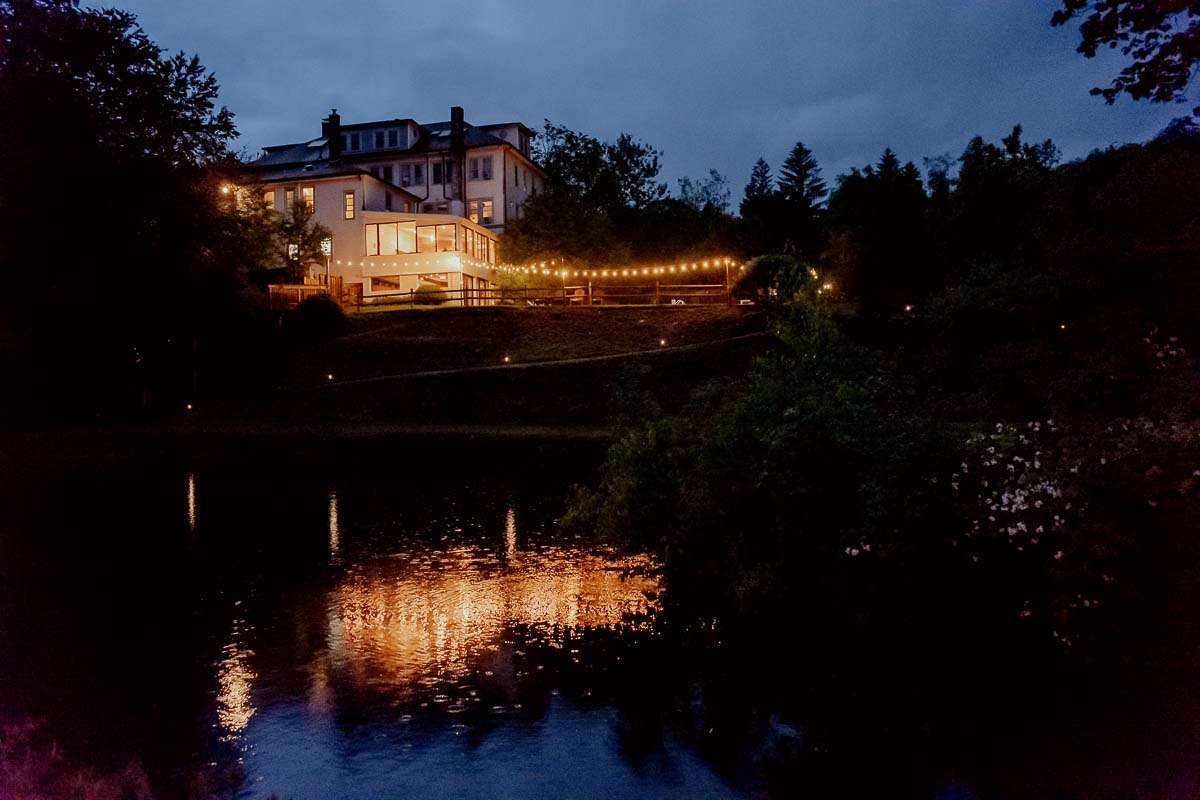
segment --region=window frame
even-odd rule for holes
[[[356,216],[356,192],[352,189],[343,190],[343,219],[348,220],[353,220]]]

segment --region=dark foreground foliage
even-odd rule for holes
[[[595,487],[576,496],[569,521],[662,556],[667,622],[685,629],[715,625],[733,640],[755,643],[765,664],[781,657],[775,637],[754,632],[786,630],[816,653],[837,653],[835,671],[887,659],[891,674],[910,676],[912,686],[955,685],[963,661],[988,666],[976,679],[1012,668],[1026,677],[1055,663],[1145,669],[1167,650],[1186,648],[1191,623],[1170,613],[1198,560],[1191,523],[1200,516],[1200,409],[1195,400],[1197,206],[1182,189],[1200,164],[1194,132],[1102,153],[1043,175],[1041,224],[1029,230],[1019,253],[976,263],[917,311],[885,317],[834,313],[814,285],[795,289],[808,270],[783,258],[767,263],[781,279],[755,277],[758,293],[775,299],[775,330],[782,347],[737,381],[711,386],[682,414],[628,419]]]

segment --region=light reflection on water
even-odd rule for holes
[[[575,708],[565,697],[538,713],[536,727],[521,719],[525,689],[533,682],[546,691],[543,667],[531,651],[556,652],[573,665],[581,661],[571,636],[588,629],[635,629],[656,609],[654,565],[646,556],[619,556],[589,543],[538,530],[519,530],[519,507],[508,499],[489,525],[451,511],[418,532],[398,520],[381,522],[336,490],[325,493],[330,578],[315,605],[281,606],[281,615],[295,617],[283,625],[263,617],[262,601],[235,602],[236,619],[214,669],[217,684],[215,711],[222,737],[245,761],[247,798],[271,791],[294,797],[318,796],[335,784],[345,796],[370,796],[361,790],[404,768],[415,752],[426,751],[422,759],[469,759],[473,769],[496,770],[500,767],[442,740],[483,728],[511,756],[528,744],[531,731],[565,730],[565,736],[603,737],[607,769],[630,779],[620,748],[611,739],[612,711]],[[675,747],[670,758],[686,760],[708,792],[728,790],[692,757]],[[567,784],[546,764],[547,796],[556,796]],[[426,778],[409,778],[418,797],[429,789]],[[499,733],[493,729],[498,715],[517,714]],[[456,792],[476,790],[461,779]],[[553,749],[567,751],[572,745],[560,741]],[[357,722],[344,730],[348,713]]]
[[[629,614],[644,614],[650,610],[645,595],[656,587],[649,577],[623,577],[623,570],[648,567],[644,559],[613,560],[598,554],[554,547],[525,555],[517,565],[500,566],[494,555],[476,546],[463,546],[437,554],[405,554],[366,566],[347,576],[329,595],[329,646],[332,656],[341,663],[369,671],[373,681],[402,688],[427,675],[450,679],[471,673],[475,660],[498,645],[506,630],[514,626],[591,627],[619,624]]]
[[[223,740],[231,741],[246,727],[256,710],[251,698],[253,682],[257,676],[249,664],[255,653],[245,645],[245,620],[234,619],[229,642],[222,648],[222,658],[218,664],[217,716],[224,731]]]
[[[330,564],[337,564],[339,561],[340,535],[338,517],[338,501],[336,491],[330,490],[328,497],[328,517]]]
[[[196,508],[195,477],[194,473],[189,473],[187,483],[187,507],[189,526],[189,530],[194,532],[196,525]]]

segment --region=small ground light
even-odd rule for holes
[[[190,411],[193,409],[193,405],[191,403],[187,403],[189,404],[186,404],[186,410]]]
[[[661,338],[659,342],[660,346],[665,346],[666,344],[666,340]]]
[[[1060,330],[1066,330],[1066,324],[1060,324]]]
[[[510,357],[508,356],[504,356],[503,361],[505,364],[510,363]]]
[[[330,373],[326,376],[328,381],[333,381],[334,377],[332,373]]]
[[[911,312],[913,308],[914,307],[910,304],[906,304],[904,307],[905,312]]]

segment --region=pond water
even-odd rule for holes
[[[31,719],[71,757],[102,771],[120,771],[133,759],[157,791],[173,797],[211,792],[240,797],[320,798],[445,797],[741,797],[753,784],[704,760],[684,731],[663,723],[659,711],[620,699],[636,654],[656,647],[647,621],[658,587],[646,557],[623,557],[592,542],[555,531],[569,482],[587,475],[577,461],[524,475],[474,464],[421,471],[409,464],[387,468],[205,467],[77,468],[9,483],[0,546],[3,568],[0,589],[0,712],[6,725]]]
[[[953,668],[967,677],[932,704],[907,697],[913,676],[897,669],[907,654],[865,662],[851,681],[834,673],[834,660],[785,626],[771,633],[774,660],[765,664],[702,633],[683,645],[650,626],[660,590],[650,559],[625,555],[556,527],[571,484],[590,479],[597,456],[496,455],[469,451],[432,458],[420,451],[281,464],[264,459],[62,466],[8,471],[0,488],[0,725],[0,769],[16,770],[12,741],[94,775],[137,775],[161,797],[316,798],[688,798],[898,796],[938,798],[1047,797],[1194,797],[1200,786],[1200,723],[1193,656],[1174,672],[1191,676],[1150,698],[1107,696],[1084,715],[1056,706],[1063,685],[1030,696],[1040,665],[1012,673],[965,662]],[[791,679],[815,713],[812,721],[776,714],[771,695]],[[821,609],[795,610],[797,625]]]

